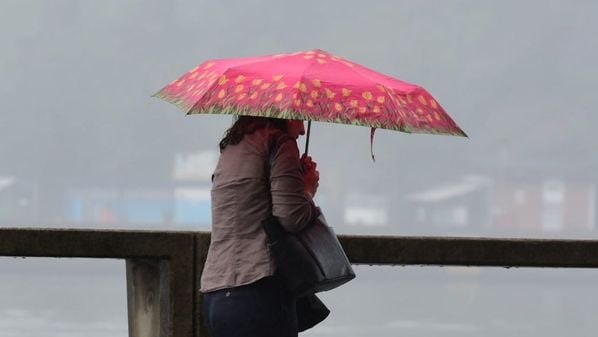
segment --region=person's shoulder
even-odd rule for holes
[[[286,148],[296,146],[296,141],[285,132],[278,129],[269,129],[267,136],[267,142],[269,145],[270,152],[274,151],[277,152],[283,148]]]
[[[275,130],[270,136],[270,142],[278,145],[279,146],[287,142],[296,143],[296,141],[285,132],[284,132],[280,130]]]

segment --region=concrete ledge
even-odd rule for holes
[[[199,290],[199,283],[210,241],[210,232],[145,231],[119,230],[0,228],[0,256],[65,257],[106,258],[126,259],[131,267],[147,265],[136,277],[131,268],[129,286],[135,286],[134,282],[139,282],[137,294],[148,299],[152,293],[164,293],[163,288],[168,287],[168,309],[162,304],[154,306],[153,317],[160,317],[159,335],[176,337],[207,336],[207,332],[201,321],[201,294]],[[598,241],[582,240],[516,239],[490,238],[428,237],[380,236],[356,236],[340,235],[339,239],[352,263],[357,264],[382,265],[453,265],[474,266],[598,268]],[[132,296],[132,308],[138,306],[134,300],[139,297]],[[145,318],[135,318],[134,324]]]
[[[186,337],[193,336],[195,328],[194,312],[195,284],[195,238],[192,232],[125,231],[115,230],[51,229],[21,229],[5,228],[0,230],[0,256],[58,257],[105,258],[127,259],[132,262],[143,259],[167,260],[169,266],[167,274],[159,277],[167,277],[169,290],[168,317],[165,327],[168,336],[177,337]]]
[[[598,268],[598,240],[568,240],[532,239],[441,237],[375,236],[357,236],[339,235],[339,239],[352,263],[359,264],[388,265],[442,265],[487,266]],[[177,266],[188,271],[192,264],[197,271],[192,276],[198,282],[210,241],[210,232],[142,231],[64,229],[28,229],[0,228],[0,256],[78,257],[99,258],[162,258],[172,260],[175,273]]]
[[[338,235],[339,239],[352,264],[385,265],[444,265],[513,267],[598,268],[598,240],[565,240],[543,239],[487,238],[455,237],[374,236]],[[200,252],[196,250],[196,259],[203,262],[209,246],[210,238],[210,232],[196,232],[198,246],[206,247],[206,251]]]
[[[339,239],[351,262],[357,264],[384,265],[441,265],[520,267],[556,267],[579,268],[598,268],[598,241],[586,240],[519,239],[487,238],[433,237],[400,237],[378,236],[350,236],[340,235]]]
[[[193,254],[193,232],[141,231],[101,230],[75,229],[34,229],[26,228],[20,229],[8,228],[0,229],[0,256],[78,257],[101,258],[135,258],[139,257],[170,258],[174,256],[190,259]]]

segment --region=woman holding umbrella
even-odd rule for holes
[[[260,117],[240,116],[220,142],[221,154],[213,177],[212,198],[212,239],[201,281],[201,290],[204,294],[203,318],[213,337],[238,336],[274,336],[278,337],[297,336],[297,319],[295,299],[276,272],[275,265],[267,244],[267,237],[261,224],[272,213],[287,231],[295,233],[313,221],[317,213],[312,199],[317,190],[319,175],[314,162],[307,156],[300,158],[296,139],[305,133],[303,121]],[[271,145],[275,138],[277,143],[274,153],[270,154]],[[271,156],[271,165],[267,167]]]
[[[374,131],[379,128],[414,133],[442,134],[467,136],[431,94],[421,86],[403,81],[375,71],[344,58],[319,49],[309,51],[240,58],[214,59],[202,63],[165,86],[155,95],[178,106],[189,114],[232,114],[241,116],[220,142],[221,155],[214,177],[212,196],[213,225],[212,242],[202,280],[202,290],[206,295],[204,314],[213,336],[296,336],[293,326],[297,325],[292,299],[278,280],[265,242],[266,236],[260,224],[270,211],[288,231],[297,232],[317,215],[312,200],[317,189],[318,173],[310,157],[300,159],[295,139],[304,133],[303,122],[294,120],[318,121],[371,127],[369,142],[373,143]],[[269,179],[264,176],[270,142],[274,134],[287,133],[273,157]]]

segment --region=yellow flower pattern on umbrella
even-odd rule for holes
[[[327,98],[331,99],[335,97],[335,95],[337,94],[328,88],[323,89],[325,90],[326,96]]]
[[[219,86],[220,85],[224,85],[227,81],[228,83],[228,78],[224,75],[221,75],[218,81]]]

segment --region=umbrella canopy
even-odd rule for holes
[[[230,114],[340,123],[395,130],[411,133],[427,133],[466,136],[436,100],[423,87],[393,78],[322,50],[317,49],[309,51],[243,58],[209,60],[197,66],[161,89],[155,96],[175,104],[189,114],[205,113]]]

